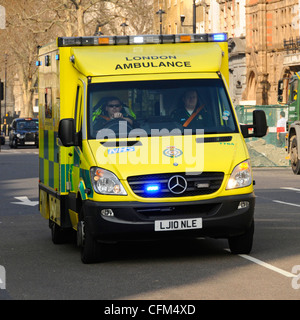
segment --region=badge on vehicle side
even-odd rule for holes
[[[179,149],[174,146],[170,146],[166,148],[163,152],[164,155],[169,157],[172,158],[176,158],[182,155],[183,154],[182,150]]]

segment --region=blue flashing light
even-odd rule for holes
[[[213,41],[219,41],[221,42],[226,41],[226,34],[222,33],[218,34],[213,34]]]
[[[145,192],[151,193],[155,193],[160,191],[160,185],[158,184],[151,184],[147,185],[145,189],[147,191]]]
[[[56,53],[55,58],[57,61],[61,59],[60,58],[59,54],[57,54]]]
[[[40,61],[36,61],[36,66],[41,66],[42,64],[42,62]]]

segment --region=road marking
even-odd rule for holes
[[[6,276],[5,273],[5,269],[4,267],[0,265],[0,290],[6,289],[5,280]]]
[[[271,265],[267,263],[255,258],[248,255],[242,254],[238,255],[259,265],[276,272],[290,278],[292,277],[296,277],[296,275],[281,269]]]
[[[37,155],[40,153],[36,152],[20,152],[5,150],[1,150],[0,152],[0,156],[1,154],[4,155],[11,155],[24,154]]]
[[[244,254],[239,254],[239,256],[250,261],[255,263],[270,270],[274,271],[278,273],[287,277],[292,278],[296,277],[297,275],[291,273],[276,267],[272,265],[258,259],[248,255]],[[229,252],[230,252],[230,249],[224,249]]]
[[[26,197],[13,197],[16,199],[22,202],[10,202],[13,204],[23,205],[30,206],[34,206],[38,205],[39,201],[32,201],[25,196]]]
[[[300,189],[299,188],[287,187],[280,187],[280,189],[282,189],[294,191],[300,192]]]
[[[293,206],[300,207],[300,204],[289,203],[287,202],[276,200],[272,200],[273,202],[287,205]]]

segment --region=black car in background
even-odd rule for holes
[[[16,118],[18,119],[14,119],[9,128],[9,146],[12,148],[16,148],[19,146],[34,146],[38,147],[39,142],[38,135],[38,119],[32,118]]]
[[[4,145],[5,143],[5,136],[3,131],[0,131],[0,141],[1,145]]]

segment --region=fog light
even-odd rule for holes
[[[247,201],[241,201],[238,206],[238,209],[241,209],[249,207],[249,202]]]
[[[111,216],[109,217],[114,216],[114,214],[112,210],[110,209],[102,209],[101,211],[101,215],[106,216]]]

